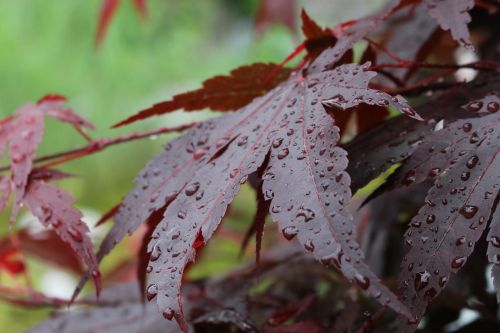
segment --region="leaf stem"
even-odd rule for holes
[[[190,123],[160,128],[153,130],[108,138],[103,138],[89,141],[87,145],[69,150],[52,154],[39,157],[34,160],[34,164],[41,168],[51,167],[99,152],[110,146],[147,138],[152,136],[174,132],[182,131],[190,128],[197,124],[197,122],[192,122]],[[7,165],[0,167],[0,173],[10,169],[10,166]],[[49,163],[41,164],[44,162],[48,162]]]

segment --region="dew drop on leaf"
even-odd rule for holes
[[[83,241],[83,237],[80,231],[75,228],[75,227],[70,225],[67,230],[68,230],[68,232],[72,238],[74,240],[78,242],[82,242]]]
[[[495,113],[499,110],[500,106],[499,103],[492,101],[487,104],[487,111],[491,113]]]
[[[370,284],[370,280],[366,277],[358,273],[356,273],[354,277],[354,278],[356,282],[361,288],[365,290],[369,288]]]
[[[423,272],[418,272],[415,276],[414,284],[416,292],[417,291],[419,291],[425,288],[428,284],[431,276],[429,272],[425,271]]]
[[[465,205],[460,209],[459,213],[465,217],[465,218],[470,219],[473,217],[474,217],[478,210],[478,208],[477,206],[469,205]]]
[[[191,196],[195,194],[198,190],[200,186],[200,184],[198,181],[187,186],[185,190],[185,194],[188,196]]]
[[[456,258],[452,260],[451,267],[454,269],[458,269],[462,267],[465,263],[466,262],[466,258],[464,257],[456,257]]]
[[[282,229],[282,233],[285,238],[285,239],[290,240],[294,238],[298,233],[298,229],[294,226],[288,226]]]
[[[170,309],[168,309],[162,313],[163,317],[168,320],[172,320],[172,319],[174,316],[175,315],[175,311],[169,308]]]

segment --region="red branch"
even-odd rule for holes
[[[377,71],[382,69],[391,68],[427,68],[450,69],[457,69],[467,68],[479,70],[493,70],[500,69],[500,63],[492,61],[478,61],[460,65],[458,64],[439,64],[424,62],[403,62],[392,64],[380,64],[369,67],[369,70]]]
[[[34,160],[34,163],[39,165],[38,167],[51,167],[57,165],[79,158],[99,152],[110,146],[151,137],[157,135],[186,130],[197,124],[197,122],[192,122],[190,123],[167,127],[163,127],[153,130],[110,138],[103,138],[90,141],[87,145],[73,149],[40,157]],[[10,166],[0,166],[0,172],[6,171],[10,169]],[[40,165],[43,162],[49,162],[42,165]]]

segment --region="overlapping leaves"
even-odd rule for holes
[[[47,227],[52,226],[56,234],[73,249],[84,262],[92,273],[99,289],[99,271],[91,240],[88,235],[89,229],[82,220],[82,214],[73,207],[74,199],[67,193],[55,186],[46,182],[67,177],[64,173],[48,169],[33,169],[33,161],[42,138],[44,129],[44,117],[47,116],[72,125],[80,131],[82,126],[93,130],[93,125],[81,118],[70,109],[64,106],[64,97],[56,95],[47,95],[36,104],[28,104],[22,107],[11,117],[1,120],[0,125],[0,149],[1,153],[7,145],[9,152],[11,175],[0,176],[0,187],[2,191],[0,202],[0,209],[4,208],[12,191],[14,193],[15,199],[11,221],[14,221],[21,206],[25,205],[42,224]]]
[[[344,170],[347,165],[346,152],[338,147],[339,133],[333,119],[325,112],[323,104],[347,110],[361,104],[392,106],[414,117],[419,118],[402,98],[368,88],[368,83],[375,73],[368,70],[368,65],[347,64],[325,72],[315,70],[324,67],[324,63],[316,62],[309,67],[308,71],[296,72],[289,79],[267,94],[235,113],[202,123],[182,137],[168,144],[167,151],[148,164],[137,180],[137,187],[125,200],[116,217],[116,223],[102,245],[99,258],[108,252],[127,232],[131,232],[153,212],[166,207],[163,220],[157,226],[149,246],[150,257],[148,299],[155,298],[165,317],[177,319],[183,329],[187,329],[179,302],[179,296],[183,271],[186,265],[194,259],[196,249],[213,235],[229,204],[249,175],[257,170],[269,153],[269,161],[263,176],[263,189],[265,200],[271,200],[271,214],[286,238],[290,239],[296,236],[306,249],[325,264],[334,264],[349,278],[398,312],[408,314],[393,294],[383,286],[363,262],[363,257],[356,242],[350,214],[343,207],[350,200],[349,177]],[[301,193],[290,197],[292,191]]]

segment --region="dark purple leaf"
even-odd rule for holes
[[[473,50],[474,48],[470,39],[470,34],[467,25],[471,20],[471,18],[468,12],[474,7],[474,0],[424,0],[423,3],[429,15],[437,21],[443,30],[450,30],[452,37],[464,47]]]

